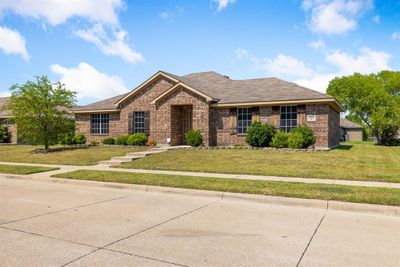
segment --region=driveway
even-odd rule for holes
[[[183,194],[149,192],[24,180],[8,179],[1,176],[0,181],[0,266],[157,266],[297,266],[389,266],[400,266],[400,217],[302,207],[269,204],[243,200],[230,200],[212,196],[194,196]]]

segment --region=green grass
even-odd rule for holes
[[[17,145],[11,146],[0,146],[0,161],[7,162],[36,163],[52,164],[73,165],[81,166],[88,165],[94,165],[103,160],[108,160],[112,157],[119,156],[123,156],[130,152],[134,152],[142,150],[141,148],[105,146],[97,146],[81,147],[69,148],[63,151],[61,146],[56,148],[60,151],[55,151],[44,154],[39,154],[33,153],[33,150],[40,148],[40,147],[25,145]]]
[[[159,186],[192,189],[208,190],[230,192],[277,196],[292,197],[310,199],[335,200],[349,202],[377,204],[400,206],[400,189],[363,187],[339,185],[317,184],[311,184],[295,182],[283,182],[252,180],[246,180],[182,176],[155,174],[129,173],[102,171],[81,170],[72,172],[54,175],[53,177],[83,180],[91,180],[96,181]]]
[[[60,168],[43,167],[35,166],[15,165],[6,165],[0,164],[0,173],[11,174],[16,174],[25,175],[42,172],[45,172],[50,171],[57,170]]]
[[[388,147],[378,146],[368,142],[358,142],[356,143],[343,143],[339,148],[328,151],[310,152],[271,151],[265,150],[234,150],[230,149],[208,150],[175,150],[149,156],[117,167],[124,168],[132,168],[166,170],[172,170],[219,173],[265,175],[312,178],[355,180],[390,182],[400,183],[400,147]]]

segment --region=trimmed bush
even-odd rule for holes
[[[300,149],[304,147],[305,145],[305,140],[302,133],[294,131],[292,131],[289,136],[288,139],[288,147],[292,149]]]
[[[0,125],[0,143],[5,143],[9,142],[9,139],[10,135],[9,137],[8,127],[6,126]]]
[[[256,147],[265,147],[269,146],[275,133],[275,130],[273,126],[269,124],[263,124],[260,122],[254,122],[247,130],[246,142],[251,146]]]
[[[147,141],[147,137],[146,134],[142,133],[136,133],[131,135],[130,135],[127,140],[127,144],[131,146],[142,146],[146,145]]]
[[[76,144],[75,136],[76,135],[72,133],[69,133],[65,134],[60,134],[58,137],[58,143],[62,145],[71,145]]]
[[[297,128],[292,129],[291,133],[297,132],[301,134],[303,134],[302,135],[304,139],[304,144],[302,148],[307,148],[315,144],[316,140],[316,137],[313,132],[312,129],[306,126],[300,126]]]
[[[277,131],[275,135],[273,137],[270,145],[273,147],[278,148],[287,148],[288,146],[288,142],[289,134],[283,131]]]
[[[129,135],[121,135],[123,136],[118,136],[115,140],[115,144],[118,145],[127,145],[127,140],[128,142]]]
[[[202,144],[203,142],[203,138],[201,134],[200,130],[189,130],[185,135],[185,139],[187,144],[193,147],[196,147]]]
[[[86,139],[85,135],[81,134],[76,134],[74,138],[75,144],[86,144]]]
[[[105,138],[102,142],[103,144],[108,145],[114,145],[115,143],[115,139],[110,137],[111,138]]]

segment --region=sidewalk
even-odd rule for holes
[[[55,165],[51,164],[14,163],[13,162],[0,162],[0,164],[13,165],[42,166],[57,167],[61,170],[31,174],[27,176],[34,177],[48,178],[55,174],[56,174],[79,170],[88,170],[109,171],[118,172],[141,173],[176,175],[184,176],[207,177],[230,179],[238,179],[259,180],[272,181],[293,182],[312,183],[329,184],[342,185],[391,188],[400,188],[400,183],[379,182],[369,181],[357,181],[345,180],[325,179],[309,178],[287,177],[252,175],[229,174],[211,173],[196,172],[176,171],[153,170],[135,169],[131,169],[113,168],[107,165],[100,164],[96,165],[88,166]]]

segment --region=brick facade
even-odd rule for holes
[[[0,125],[4,125],[8,127],[8,131],[10,135],[10,143],[17,143],[18,141],[17,125],[15,123],[11,122],[7,122],[6,119],[0,119]]]
[[[90,133],[90,114],[75,114],[77,132],[85,134],[88,141],[96,141],[100,142],[107,137],[115,137],[130,133],[129,127],[132,113],[136,111],[150,111],[149,137],[153,139],[160,144],[166,144],[168,137],[173,145],[183,144],[183,129],[189,125],[193,128],[201,131],[205,145],[214,146],[238,144],[244,144],[246,136],[236,134],[236,118],[229,108],[212,107],[204,98],[183,87],[178,88],[161,99],[155,104],[151,102],[176,84],[166,78],[161,78],[148,85],[135,95],[121,104],[119,113],[110,113],[109,135],[94,135]],[[317,138],[316,147],[333,147],[338,145],[340,136],[339,113],[326,104],[302,106],[301,122],[305,121],[306,115],[316,115],[316,121],[304,123],[312,128]],[[280,120],[279,107],[264,106],[259,108],[256,116],[262,123],[270,123],[279,128]],[[190,112],[191,122],[186,118]],[[186,117],[182,112],[187,112]]]

